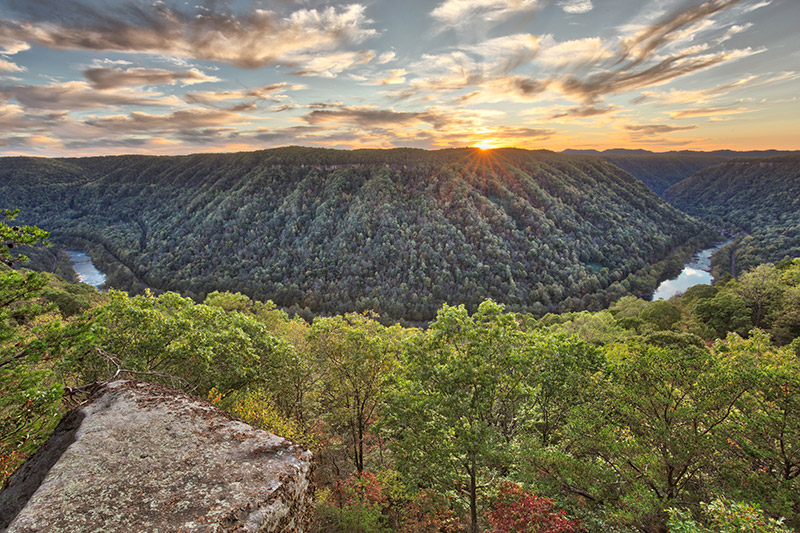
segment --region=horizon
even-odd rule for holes
[[[641,152],[654,155],[687,152],[702,154],[709,154],[717,152],[730,152],[746,154],[754,152],[777,152],[776,157],[799,154],[800,150],[782,150],[771,148],[767,149],[751,150],[746,149],[738,150],[725,149],[705,150],[682,149],[661,151],[632,148],[617,147],[600,150],[579,148],[568,148],[556,151],[545,147],[528,148],[519,146],[501,146],[494,148],[483,148],[479,146],[462,146],[423,148],[408,146],[400,146],[385,148],[344,148],[306,145],[283,145],[232,151],[203,151],[172,153],[152,153],[132,152],[79,155],[6,154],[0,153],[0,159],[24,157],[50,159],[69,159],[76,158],[142,156],[165,157],[184,157],[198,155],[242,154],[294,148],[328,150],[345,152],[360,151],[374,151],[417,150],[427,152],[469,150],[473,150],[479,153],[506,150],[542,151],[560,155],[596,155],[588,152],[596,152],[598,156],[610,152],[618,151]]]
[[[732,151],[800,151],[800,68],[800,51],[792,26],[800,17],[800,2],[789,0],[647,0],[632,6],[628,0],[411,0],[401,5],[383,0],[359,3],[309,0],[201,2],[193,7],[177,1],[38,0],[34,1],[0,0],[0,156],[84,157],[106,155],[180,155],[254,151],[291,146],[341,149],[448,148],[563,150]]]

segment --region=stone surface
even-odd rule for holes
[[[248,426],[208,403],[178,391],[138,381],[119,381],[104,388],[90,403],[68,414],[45,446],[14,474],[0,496],[0,528],[10,532],[143,531],[217,532],[222,531],[303,531],[309,518],[311,505],[310,490],[311,453],[282,438]]]

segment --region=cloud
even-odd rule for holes
[[[28,70],[24,67],[22,67],[12,62],[0,58],[0,73],[5,72],[22,72]]]
[[[315,110],[305,116],[304,120],[310,124],[321,124],[333,122],[354,124],[360,127],[371,128],[382,126],[392,126],[399,125],[406,126],[423,123],[439,128],[451,122],[450,118],[443,114],[429,111],[419,112],[401,112],[388,109],[382,109],[370,107],[343,107],[335,110]]]
[[[678,90],[673,88],[668,91],[643,91],[641,95],[633,100],[633,103],[640,103],[648,101],[652,101],[664,106],[692,103],[699,104],[718,100],[734,91],[745,88],[749,91],[756,87],[793,80],[800,79],[800,73],[792,72],[784,72],[780,73],[769,73],[761,75],[750,75],[729,83],[699,90]]]
[[[95,89],[106,89],[127,86],[141,86],[150,85],[173,84],[180,82],[185,85],[189,85],[198,83],[220,81],[219,78],[207,75],[196,69],[176,72],[162,69],[138,68],[123,69],[115,66],[115,68],[91,68],[84,71],[84,75]]]
[[[26,108],[57,110],[83,110],[109,106],[130,105],[150,106],[157,105],[178,105],[182,102],[174,97],[152,92],[135,91],[128,89],[104,90],[96,90],[87,83],[79,81],[74,81],[47,85],[24,85],[4,86],[0,87],[0,93],[9,98],[14,98]]]
[[[484,57],[484,62],[477,68],[488,71],[489,75],[504,75],[531,61],[538,54],[540,46],[538,37],[530,34],[520,33],[485,40],[475,45],[462,47],[461,50]]]
[[[604,107],[598,107],[590,105],[586,106],[573,107],[563,111],[552,114],[548,117],[548,120],[552,120],[569,117],[580,118],[585,118],[608,114],[618,109],[614,106]]]
[[[408,75],[408,71],[403,68],[398,69],[391,69],[384,72],[374,79],[367,79],[364,84],[371,85],[388,85],[406,83],[406,75]]]
[[[709,17],[735,5],[740,0],[708,0],[700,5],[682,3],[682,9],[652,17],[647,24],[626,27],[621,38],[610,40],[593,37],[558,42],[550,35],[517,34],[485,40],[474,45],[462,46],[446,54],[424,55],[420,61],[411,65],[409,70],[418,74],[404,89],[391,93],[398,99],[420,98],[432,100],[436,94],[472,89],[470,93],[455,96],[456,101],[470,103],[507,101],[520,102],[566,97],[582,104],[575,112],[584,112],[607,96],[654,87],[709,68],[763,51],[749,49],[708,51],[709,45],[705,43],[686,46],[678,46],[695,38],[697,33],[716,27]],[[465,17],[476,10],[509,7],[509,2],[474,1],[455,1],[442,3],[435,11],[440,16]],[[521,69],[530,64],[533,68],[526,72]],[[525,5],[532,8],[533,2]]]
[[[724,35],[717,39],[716,43],[720,44],[728,40],[737,34],[747,30],[754,25],[751,23],[747,23],[742,25],[734,25],[730,26]]]
[[[170,8],[162,2],[143,4],[128,2],[115,7],[113,11],[101,11],[93,7],[85,0],[47,0],[43,2],[26,2],[22,8],[31,20],[0,20],[0,45],[6,46],[23,41],[54,49],[74,49],[158,54],[220,62],[248,69],[280,64],[300,67],[300,62],[314,54],[334,50],[347,44],[359,43],[378,34],[367,26],[373,22],[365,17],[363,5],[354,4],[338,8],[300,9],[283,18],[273,11],[256,9],[239,16],[202,7],[193,13]],[[41,20],[45,14],[49,20]]]
[[[671,113],[671,118],[676,119],[693,117],[708,116],[714,117],[724,115],[738,114],[751,111],[750,109],[743,107],[734,108],[732,107],[710,107],[706,108],[698,108],[688,109]]]
[[[377,59],[377,63],[382,65],[394,61],[396,58],[396,53],[392,51],[386,52],[379,55]]]
[[[558,4],[566,13],[573,14],[583,14],[588,12],[592,10],[594,6],[590,0],[561,0]]]
[[[442,24],[448,27],[465,26],[478,22],[489,23],[500,23],[520,13],[535,11],[539,6],[539,0],[445,0],[429,14]]]
[[[507,139],[524,139],[533,140],[531,139],[542,140],[547,139],[557,134],[557,131],[552,129],[536,128],[506,126],[502,126],[495,128],[488,128],[482,131],[478,135],[485,138],[495,138],[501,141]]]
[[[67,118],[65,113],[33,113],[16,104],[0,103],[0,132],[5,133],[15,132],[18,133],[37,133],[50,131],[54,128],[65,122]]]
[[[599,61],[611,57],[612,53],[600,38],[585,38],[560,42],[556,42],[551,35],[546,35],[540,41],[540,50],[535,62],[553,68],[562,68],[567,66]]]
[[[749,6],[745,6],[744,13],[749,13],[758,9],[771,5],[772,1],[773,0],[763,0],[765,1],[761,1]]]
[[[419,75],[410,82],[411,87],[396,94],[399,99],[405,99],[418,94],[429,94],[433,92],[447,92],[475,86],[485,86],[499,80],[507,79],[508,75],[534,58],[539,48],[537,37],[529,34],[514,34],[487,40],[448,53],[435,55],[424,54],[420,60],[410,65],[409,70]],[[520,77],[519,90],[524,91],[532,89],[532,84]],[[516,83],[515,79],[503,83],[507,85]]]
[[[236,91],[208,91],[204,92],[188,93],[183,96],[184,100],[188,103],[205,105],[211,107],[217,107],[219,102],[250,99],[253,100],[262,100],[273,99],[279,102],[280,91],[293,91],[305,89],[306,85],[282,83],[273,84],[254,89],[247,89]]]
[[[676,78],[709,68],[724,62],[754,54],[759,52],[749,49],[692,56],[690,52],[668,57],[655,64],[647,65],[643,69],[631,70],[628,66],[615,70],[611,70],[590,75],[582,79],[576,76],[568,76],[558,82],[563,92],[578,98],[586,102],[595,102],[604,95],[620,93],[659,85],[670,81]]]
[[[645,125],[627,125],[623,126],[625,130],[632,132],[635,134],[648,135],[665,134],[677,131],[696,129],[697,125],[679,126],[672,126],[660,124],[649,124]]]
[[[9,37],[7,37],[0,33],[0,54],[13,55],[30,48],[29,44],[24,41]]]
[[[359,51],[355,52],[341,52],[322,55],[318,54],[305,57],[296,57],[295,60],[303,65],[291,72],[292,74],[303,76],[318,76],[328,78],[336,77],[340,73],[353,67],[366,64],[375,58],[375,53],[371,51]]]
[[[679,38],[685,38],[686,34],[681,31],[717,13],[737,4],[741,0],[708,0],[701,4],[673,12],[624,40],[621,54],[616,62],[631,61],[633,66],[649,58],[655,51]]]
[[[133,112],[128,115],[118,115],[103,117],[93,117],[86,120],[86,124],[93,127],[119,133],[126,133],[134,131],[165,132],[184,131],[193,129],[226,126],[250,123],[236,112],[228,110],[186,109],[163,115],[150,114],[141,112]]]

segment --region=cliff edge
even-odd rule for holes
[[[145,382],[119,380],[105,387],[87,404],[67,414],[46,444],[12,476],[0,496],[0,531],[16,532],[103,531],[160,531],[211,532],[234,531],[303,532],[311,513],[310,489],[311,453],[282,438],[246,425],[208,403],[184,393]]]

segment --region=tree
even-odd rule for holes
[[[11,251],[16,245],[48,245],[48,241],[49,233],[34,226],[25,225],[23,226],[9,226],[6,222],[0,221],[0,262],[10,266],[18,262],[24,262],[28,259],[22,254],[14,255]],[[6,221],[13,221],[19,213],[19,209],[15,210],[4,209],[1,214]]]
[[[763,327],[762,322],[779,305],[782,295],[783,289],[780,283],[780,275],[772,264],[762,264],[740,276],[736,289],[736,293],[743,297],[752,314],[753,327]]]
[[[572,457],[580,463],[600,465],[607,472],[597,475],[607,484],[600,497],[616,503],[616,521],[645,530],[662,531],[665,518],[661,509],[680,499],[691,501],[699,496],[707,475],[717,464],[719,458],[715,454],[717,435],[725,435],[734,406],[747,387],[747,376],[738,375],[738,362],[715,357],[699,340],[681,336],[671,339],[661,332],[651,344],[638,339],[606,348],[608,364],[604,381],[597,381],[599,401],[576,413],[569,427],[565,428]]]
[[[766,516],[763,511],[758,505],[732,501],[724,497],[718,497],[710,502],[700,504],[703,510],[701,523],[697,522],[691,515],[690,511],[673,508],[667,510],[669,514],[668,526],[670,533],[728,533],[732,532],[743,533],[791,533],[795,530],[785,526],[782,519],[776,519]]]
[[[239,312],[226,312],[219,308],[195,303],[190,299],[170,292],[159,295],[149,293],[133,297],[118,291],[110,291],[108,304],[92,311],[96,323],[97,347],[103,349],[73,354],[62,361],[60,366],[66,382],[80,385],[108,379],[114,374],[116,364],[142,378],[163,381],[205,396],[214,387],[224,395],[234,390],[276,381],[281,372],[291,360],[289,344],[271,334],[266,327],[255,319]]]
[[[752,326],[750,313],[743,298],[728,291],[722,291],[712,298],[698,301],[692,310],[692,314],[711,330],[711,335],[716,338],[724,338],[728,332],[734,332],[745,336]]]
[[[749,373],[751,384],[738,402],[731,419],[732,423],[726,435],[726,455],[733,459],[732,464],[721,470],[727,474],[725,484],[736,488],[749,501],[760,503],[772,514],[785,516],[797,526],[800,520],[797,495],[800,490],[800,392],[800,358],[786,350],[773,348],[767,333],[755,329],[747,340],[731,333],[726,340],[715,343],[714,350],[722,357],[738,360],[739,374]]]
[[[60,324],[56,315],[48,312],[48,308],[36,300],[48,281],[44,275],[33,272],[16,272],[6,266],[27,259],[21,255],[13,255],[10,249],[19,244],[45,244],[48,233],[31,226],[9,226],[0,220],[0,384],[0,483],[26,455],[34,450],[57,421],[62,390],[49,364],[44,363],[56,346],[47,340],[58,332]],[[4,218],[9,221],[13,220],[18,211],[4,210]]]
[[[664,301],[659,300],[648,304],[641,312],[639,316],[642,320],[651,325],[657,330],[664,331],[669,330],[681,319],[681,313],[679,308],[674,304]]]
[[[398,367],[398,345],[401,330],[398,325],[388,328],[382,325],[370,314],[349,313],[343,316],[315,318],[309,336],[309,349],[318,378],[317,384],[318,396],[327,423],[348,443],[354,467],[359,474],[365,469],[365,448],[367,436],[385,392],[388,381],[393,377]]]
[[[531,405],[536,364],[532,348],[512,315],[503,312],[503,306],[490,301],[482,302],[472,317],[463,306],[443,306],[425,334],[411,340],[404,353],[403,364],[405,371],[389,401],[390,408],[384,423],[391,436],[391,444],[397,456],[399,468],[409,482],[419,488],[437,487],[442,492],[454,491],[460,498],[466,498],[470,517],[470,531],[477,531],[481,495],[495,475],[502,474],[512,468],[521,433],[532,421]]]
[[[536,496],[525,491],[517,484],[506,482],[501,485],[497,496],[491,504],[492,508],[486,520],[491,527],[490,533],[519,533],[523,532],[538,533],[578,533],[586,531],[581,526],[579,521],[568,519],[563,511],[556,510],[553,500]]]

